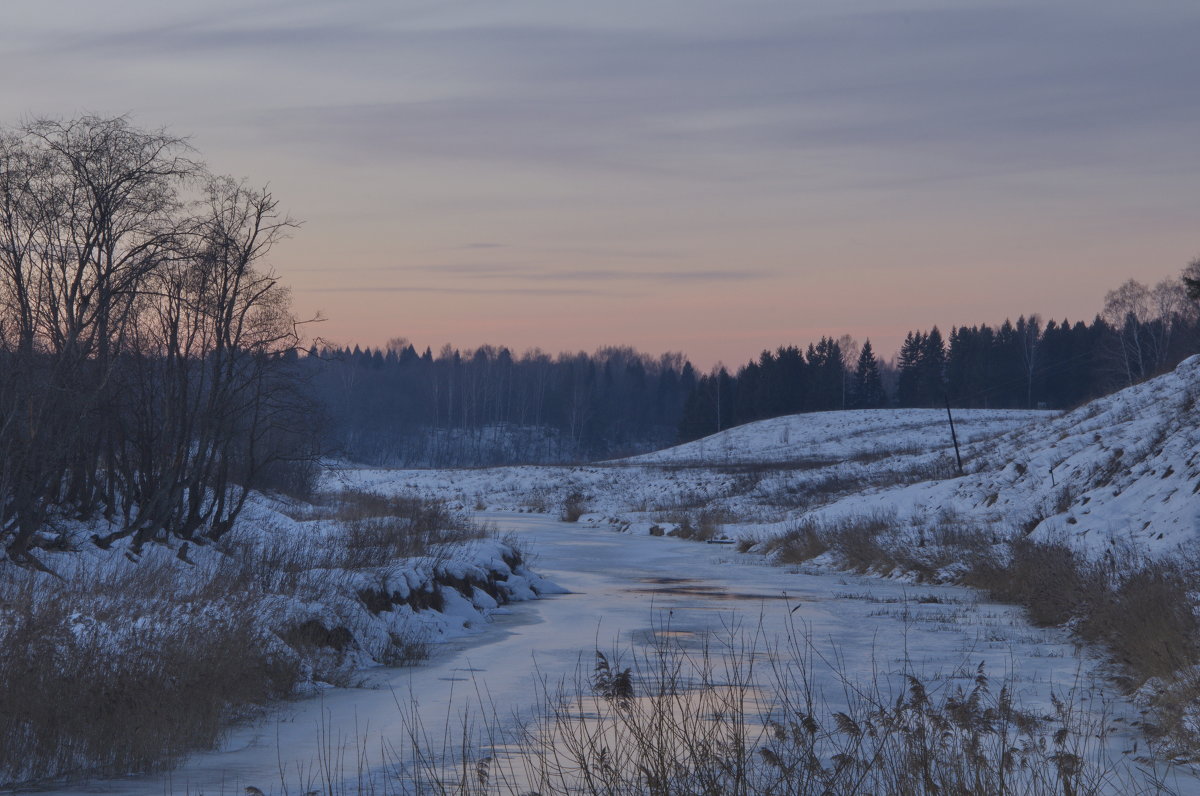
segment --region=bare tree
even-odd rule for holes
[[[301,408],[281,376],[287,353],[299,342],[285,291],[262,263],[272,247],[295,223],[278,213],[275,198],[228,179],[209,176],[183,140],[165,132],[137,129],[125,118],[84,117],[71,121],[41,120],[0,136],[0,351],[7,376],[0,384],[0,545],[13,559],[27,559],[53,516],[91,517],[99,513],[120,526],[99,542],[133,535],[135,547],[168,537],[218,536],[233,521],[255,479],[287,447],[280,417]]]
[[[1152,316],[1149,331],[1154,357],[1155,370],[1160,371],[1166,367],[1169,361],[1172,338],[1179,323],[1185,319],[1189,311],[1189,303],[1185,286],[1181,280],[1163,279],[1151,290],[1149,296],[1150,311]]]
[[[1106,294],[1103,317],[1118,334],[1121,358],[1127,383],[1131,385],[1145,376],[1147,372],[1143,354],[1142,335],[1144,325],[1150,314],[1150,291],[1143,283],[1131,279]]]
[[[1026,384],[1026,395],[1025,404],[1027,408],[1033,408],[1033,388],[1035,371],[1039,364],[1039,353],[1042,341],[1042,328],[1041,319],[1036,313],[1027,318],[1023,316],[1018,319],[1016,332],[1020,346],[1023,370]]]

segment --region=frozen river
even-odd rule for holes
[[[243,794],[249,785],[269,794],[325,792],[326,782],[338,779],[338,791],[361,776],[383,777],[376,766],[389,748],[406,745],[412,725],[405,719],[410,710],[420,716],[422,732],[438,746],[446,733],[458,735],[462,710],[478,711],[481,704],[504,719],[531,708],[539,674],[554,682],[590,666],[594,650],[628,649],[651,642],[668,625],[673,638],[691,639],[739,625],[774,639],[803,628],[818,649],[837,654],[847,672],[864,676],[908,669],[937,682],[974,674],[982,661],[993,678],[1013,680],[1019,698],[1037,705],[1047,700],[1051,683],[1062,692],[1075,685],[1081,705],[1097,698],[1104,685],[1090,682],[1091,661],[1081,659],[1065,633],[1028,627],[1014,608],[979,602],[973,592],[951,587],[913,586],[894,581],[844,575],[804,574],[716,545],[616,533],[602,527],[562,523],[540,515],[490,514],[483,518],[518,536],[534,556],[533,567],[571,593],[513,605],[476,634],[437,646],[430,660],[417,667],[364,671],[364,688],[325,690],[320,696],[284,704],[253,725],[233,729],[220,751],[195,755],[169,774],[94,782],[49,792],[64,794]],[[1110,742],[1117,747],[1128,742],[1119,731]]]

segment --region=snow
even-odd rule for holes
[[[1195,402],[1200,393],[1200,357],[1190,357],[1173,372],[1096,401],[1067,414],[1037,422],[993,440],[988,449],[976,449],[965,477],[914,484],[866,495],[848,496],[822,509],[826,517],[890,510],[912,524],[943,510],[981,524],[1010,529],[1021,526],[1035,539],[1065,541],[1093,557],[1119,550],[1138,555],[1161,556],[1194,549],[1200,530],[1200,411]]]
[[[637,534],[678,521],[679,515],[704,510],[722,515],[726,534],[761,537],[782,532],[802,518],[828,519],[886,513],[913,530],[949,517],[1008,533],[1019,527],[1039,539],[1065,539],[1091,556],[1126,547],[1145,555],[1167,555],[1194,544],[1200,531],[1200,357],[1191,357],[1172,372],[1065,413],[1010,410],[954,410],[954,418],[966,471],[958,476],[945,410],[934,409],[837,411],[783,417],[740,426],[694,442],[624,460],[577,467],[526,466],[461,470],[396,470],[360,468],[344,464],[330,470],[329,482],[385,493],[406,492],[446,498],[463,508],[557,513],[567,495],[580,491],[585,497],[585,524],[617,524]]]
[[[1200,528],[1200,358],[1192,357],[1173,372],[1066,413],[977,410],[954,412],[966,469],[959,475],[943,410],[882,410],[819,413],[762,421],[653,454],[587,466],[417,470],[365,468],[342,463],[327,472],[325,487],[445,498],[495,524],[535,557],[506,580],[510,598],[550,597],[497,609],[477,587],[469,600],[451,588],[443,615],[400,609],[384,620],[388,631],[425,621],[429,632],[446,638],[429,663],[405,670],[368,669],[367,689],[324,688],[321,699],[298,702],[253,725],[234,729],[221,752],[195,756],[169,777],[144,777],[59,793],[160,793],[167,789],[237,793],[247,784],[278,794],[281,766],[294,793],[329,757],[331,736],[340,739],[340,754],[354,758],[356,747],[404,742],[416,716],[431,739],[453,731],[461,709],[504,717],[531,707],[538,678],[570,678],[592,649],[651,644],[668,621],[672,633],[697,639],[738,625],[775,639],[802,628],[854,676],[894,678],[903,669],[949,685],[982,662],[992,676],[1009,680],[1027,708],[1047,705],[1051,695],[1068,693],[1086,710],[1106,714],[1108,751],[1116,761],[1134,762],[1139,711],[1107,685],[1111,670],[1099,655],[1077,645],[1066,630],[1031,628],[1016,607],[990,604],[971,591],[947,585],[915,585],[901,572],[885,578],[846,575],[828,555],[799,568],[777,566],[729,548],[658,537],[708,512],[728,537],[766,538],[804,521],[880,515],[904,531],[955,523],[1069,542],[1087,555],[1160,556],[1194,553]],[[451,577],[506,570],[502,541],[480,543],[444,571]],[[426,565],[401,565],[375,576],[399,593],[422,588]],[[335,603],[287,603],[281,610],[348,621],[347,609]],[[573,525],[555,520],[563,502],[573,491],[584,494],[587,512]],[[1170,785],[1183,793],[1200,793],[1200,782],[1181,767]],[[313,532],[307,523],[278,521],[290,534]],[[278,508],[260,504],[253,509],[269,520]],[[837,679],[829,678],[825,695],[837,700]],[[948,582],[957,574],[951,565],[938,576]]]
[[[946,411],[939,409],[877,409],[873,410],[820,412],[788,416],[742,425],[690,443],[624,460],[628,464],[717,464],[802,462],[817,464],[945,449],[951,442]],[[1058,413],[1015,410],[960,410],[952,412],[960,445],[988,439]]]
[[[281,769],[289,792],[302,792],[314,786],[330,760],[352,781],[361,755],[369,760],[366,777],[380,773],[379,749],[402,746],[415,729],[438,745],[447,731],[457,738],[460,713],[492,716],[502,729],[529,715],[540,682],[570,681],[582,664],[587,670],[594,649],[625,654],[670,637],[695,650],[707,635],[720,640],[739,627],[766,643],[798,634],[812,639],[815,649],[853,678],[880,678],[899,689],[903,671],[921,675],[932,689],[950,688],[971,678],[981,662],[995,684],[1006,680],[1022,706],[1038,710],[1049,707],[1051,691],[1087,710],[1109,710],[1107,750],[1118,761],[1132,761],[1137,713],[1106,685],[1101,664],[1062,630],[1029,628],[1017,608],[985,602],[969,590],[951,586],[912,586],[901,581],[771,566],[760,557],[676,539],[627,535],[524,513],[494,513],[487,517],[540,553],[537,565],[549,579],[572,585],[569,594],[511,605],[507,614],[492,614],[485,633],[441,644],[430,662],[413,668],[368,670],[363,689],[324,688],[319,698],[292,703],[253,725],[234,728],[221,751],[197,755],[168,775],[137,777],[53,791],[60,794],[117,793],[138,796],[175,792],[239,794],[249,784],[269,794],[282,794]],[[840,709],[846,696],[831,670],[819,663],[830,711]],[[1183,792],[1200,792],[1180,771]]]

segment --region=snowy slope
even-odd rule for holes
[[[628,464],[718,464],[772,462],[834,462],[878,456],[923,452],[945,448],[952,443],[946,411],[938,409],[877,409],[871,410],[821,412],[786,416],[741,425],[693,442],[624,460]],[[1059,413],[1016,410],[954,410],[953,415],[958,439],[961,445],[987,439]]]
[[[1106,397],[1066,414],[1004,410],[956,410],[955,417],[967,475],[957,476],[945,415],[942,410],[876,410],[816,413],[778,418],[737,427],[698,441],[625,460],[583,467],[512,467],[465,470],[386,470],[340,467],[327,476],[333,482],[381,492],[407,492],[452,498],[466,508],[556,513],[569,494],[582,494],[587,512],[637,530],[678,519],[681,514],[707,511],[719,515],[729,536],[778,534],[802,518],[831,519],[877,514],[894,515],[897,526],[926,527],[947,516],[1004,533],[1020,530],[1040,539],[1067,538],[1092,553],[1132,545],[1142,552],[1163,553],[1194,542],[1200,530],[1200,411],[1200,358],[1192,357],[1173,372]]]
[[[1112,548],[1162,554],[1194,544],[1200,535],[1200,379],[1200,357],[1191,357],[1172,372],[1098,400],[1065,415],[999,438],[990,451],[981,451],[963,478],[911,485],[874,494],[843,499],[825,509],[828,516],[887,509],[909,518],[935,511],[952,511],[979,521],[1018,527],[1040,540],[1064,539],[1095,555]]]
[[[665,527],[699,511],[721,516],[731,534],[748,528],[760,533],[842,498],[955,473],[954,451],[944,410],[915,409],[823,412],[765,420],[731,429],[709,438],[646,455],[596,465],[567,467],[537,466],[428,470],[387,470],[340,465],[326,472],[327,489],[352,488],[389,494],[404,493],[447,498],[468,509],[557,513],[569,495],[581,494],[586,512],[638,529]],[[955,411],[956,425],[965,461],[990,450],[994,438],[1013,429],[1036,427],[1055,417],[1055,413],[1003,410]]]

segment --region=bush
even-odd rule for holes
[[[827,552],[829,547],[818,531],[818,525],[810,519],[806,519],[793,525],[781,535],[773,537],[764,542],[762,548],[763,552],[774,557],[776,561],[782,564],[796,564],[806,562]]]
[[[699,541],[709,541],[722,535],[726,523],[730,521],[730,514],[723,509],[708,507],[704,507],[694,511],[675,511],[662,513],[659,517],[659,521],[673,523],[676,527],[665,534],[672,537]]]
[[[1155,677],[1167,677],[1200,663],[1200,626],[1191,596],[1200,580],[1194,563],[1185,561],[1137,560],[1123,562],[1125,569],[1118,568],[1113,558],[1098,562],[1081,557],[1065,545],[1018,538],[1012,541],[1007,562],[978,558],[965,579],[968,585],[986,589],[993,599],[1023,605],[1034,625],[1047,626],[1069,624],[1086,641],[1104,644],[1139,683]]]
[[[443,501],[406,495],[387,496],[361,491],[344,491],[332,497],[325,508],[325,515],[339,522],[343,531],[338,539],[341,557],[329,563],[340,568],[357,569],[385,566],[397,559],[440,554],[446,547],[486,536],[486,530],[477,525],[464,513],[452,511]]]
[[[577,521],[588,509],[586,496],[581,491],[573,490],[563,499],[560,509],[560,520],[564,522],[573,523]]]
[[[8,571],[2,601],[7,609],[0,618],[0,784],[86,773],[112,774],[161,769],[188,751],[214,746],[226,722],[247,708],[290,694],[300,679],[299,658],[256,625],[257,595],[229,588],[237,573],[227,568],[199,588],[181,584],[152,596],[145,585],[171,583],[170,574],[150,565],[121,575],[81,572],[68,584],[36,574]]]
[[[299,500],[311,500],[316,493],[320,474],[320,466],[317,460],[313,458],[281,459],[270,462],[262,468],[257,479],[256,488],[266,492],[275,492]]]

